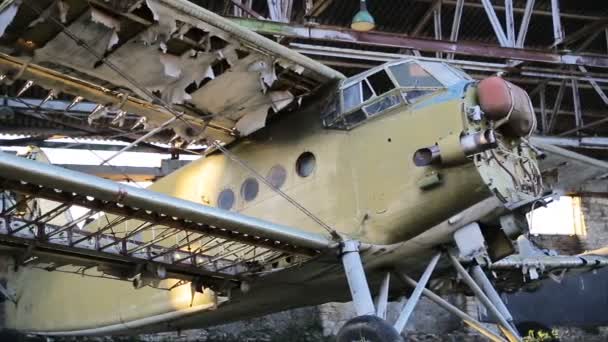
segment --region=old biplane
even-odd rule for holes
[[[50,165],[39,150],[32,150],[26,158],[0,153],[0,182],[3,195],[0,217],[0,246],[6,257],[2,285],[5,326],[28,333],[48,336],[130,334],[205,327],[307,305],[352,300],[358,315],[340,331],[339,341],[397,341],[420,296],[427,296],[493,341],[521,340],[495,287],[521,285],[487,276],[491,270],[515,270],[516,278],[537,279],[553,269],[600,266],[608,261],[601,256],[553,257],[532,253],[525,239],[513,240],[527,231],[525,214],[551,192],[544,188],[537,160],[539,150],[529,139],[535,128],[535,115],[528,96],[522,89],[496,76],[477,82],[458,69],[442,62],[409,59],[388,63],[349,78],[336,71],[185,0],[110,1],[92,0],[5,0],[0,9],[0,77],[5,84],[18,85],[12,101],[26,107],[32,120],[40,116],[71,127],[106,127],[128,138],[142,132],[128,148],[138,143],[171,141],[176,151],[188,152],[190,143],[208,146],[201,158],[143,189]],[[503,331],[503,338],[437,295],[437,291],[473,291]],[[408,300],[395,324],[385,321],[388,300],[407,294]],[[49,91],[41,103],[18,100],[35,86]],[[98,104],[80,117],[66,116],[66,111],[82,105],[83,100]],[[63,107],[47,109],[44,105],[58,99],[70,99]],[[70,215],[72,206],[86,209],[81,216]]]

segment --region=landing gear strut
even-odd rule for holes
[[[404,342],[401,334],[421,296],[425,296],[449,312],[459,317],[469,326],[494,342],[518,342],[522,340],[513,325],[511,315],[483,271],[479,266],[474,266],[472,270],[473,276],[468,273],[453,254],[447,253],[449,259],[464,282],[473,292],[495,320],[506,339],[485,327],[475,319],[426,288],[433,272],[442,254],[438,253],[433,256],[419,280],[415,281],[399,270],[395,270],[394,274],[407,285],[412,286],[414,290],[402,310],[396,322],[392,325],[386,321],[386,315],[390,278],[390,273],[387,273],[382,283],[375,304],[372,298],[359,252],[359,241],[343,241],[342,250],[342,260],[357,317],[347,322],[339,332],[337,338],[337,342]]]
[[[337,342],[403,342],[402,338],[397,330],[385,320],[388,297],[388,285],[390,278],[383,281],[377,303],[374,305],[361,260],[359,252],[359,242],[351,240],[343,242],[342,250],[342,260],[354,305],[357,316],[349,321],[342,327],[337,336]]]

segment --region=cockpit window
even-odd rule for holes
[[[348,111],[356,107],[362,102],[361,95],[360,83],[356,83],[348,87],[343,90],[343,103],[344,111]]]
[[[437,88],[442,87],[442,84],[421,66],[417,63],[411,62],[391,66],[390,69],[401,87],[433,87]]]
[[[462,77],[454,72],[453,69],[449,68],[446,64],[442,63],[434,62],[420,62],[421,66],[426,69],[438,78],[441,82],[447,86],[451,86],[457,83],[462,80]]]
[[[348,87],[343,90],[343,101],[344,111],[348,111],[358,106],[363,102],[371,98],[374,94],[365,80],[363,80]]]
[[[367,79],[371,85],[377,95],[381,95],[395,88],[395,86],[385,70],[381,70],[367,77]]]
[[[373,91],[371,89],[368,83],[364,79],[361,83],[362,90],[363,94],[363,101],[366,101],[375,95]],[[376,94],[378,94],[377,91]]]
[[[396,107],[407,106],[415,102],[420,101],[425,97],[445,88],[466,80],[472,80],[469,76],[443,63],[437,62],[407,60],[388,63],[344,81],[337,99],[342,100],[332,105],[328,105],[322,116],[325,126],[340,129],[350,129],[373,117],[386,113]]]

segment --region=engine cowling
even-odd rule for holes
[[[532,104],[526,91],[519,87],[499,77],[490,77],[481,81],[478,86],[478,99],[480,107],[489,119],[496,123],[496,127],[505,135],[515,137],[522,137],[530,135],[536,129],[536,118]]]

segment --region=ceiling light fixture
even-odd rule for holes
[[[352,18],[351,28],[357,31],[368,31],[372,30],[375,26],[375,21],[373,17],[367,9],[366,0],[361,0],[360,5],[360,9],[358,13]]]

